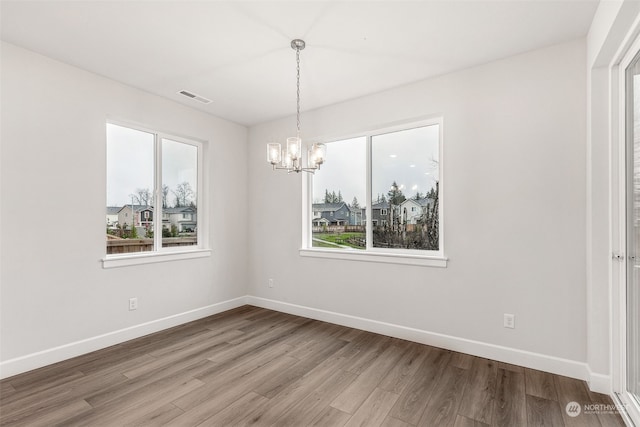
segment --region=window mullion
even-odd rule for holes
[[[313,237],[312,233],[313,227],[312,223],[313,217],[313,180],[313,175],[304,174],[302,178],[302,187],[303,195],[302,199],[303,203],[303,218],[307,219],[303,221],[302,228],[302,234],[303,238],[302,247],[305,248],[313,246]]]
[[[200,249],[204,240],[204,228],[201,226],[205,223],[202,218],[204,210],[204,201],[201,196],[205,193],[204,180],[204,171],[203,167],[204,157],[204,149],[202,145],[198,143],[197,148],[197,175],[196,206],[196,229],[197,245]]]
[[[372,246],[373,233],[372,222],[373,219],[372,214],[372,159],[371,157],[372,139],[371,135],[366,135],[366,164],[365,168],[366,172],[366,221],[365,232],[366,234],[365,238],[366,250],[371,250]]]
[[[162,138],[159,134],[155,134],[155,143],[154,158],[155,162],[154,187],[154,213],[153,211],[154,219],[153,218],[154,225],[154,247],[155,251],[160,251],[162,247],[162,187]]]

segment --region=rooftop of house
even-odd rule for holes
[[[106,214],[109,215],[117,215],[118,213],[122,208],[123,207],[117,206],[107,206],[106,209]]]
[[[341,202],[339,203],[314,203],[312,207],[314,212],[319,212],[334,211],[334,212],[340,209],[347,204],[345,202]]]
[[[385,201],[381,202],[380,202],[372,204],[372,209],[388,209],[389,207],[389,203]]]
[[[166,213],[172,214],[177,213],[191,212],[195,212],[196,208],[192,206],[183,206],[181,207],[163,208],[163,212]]]
[[[153,206],[149,205],[143,205],[127,204],[120,208],[118,212],[119,212],[125,209],[125,208],[131,210],[132,208],[135,212],[139,212],[145,210],[153,210]]]
[[[413,202],[423,207],[432,205],[434,201],[433,199],[426,197],[425,198],[417,199],[413,198],[405,200],[405,202]]]

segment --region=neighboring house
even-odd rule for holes
[[[357,208],[349,207],[350,213],[350,220],[349,224],[358,226],[359,225],[363,225],[365,224],[366,214],[366,209],[364,208]]]
[[[358,226],[365,225],[366,219],[366,208],[355,208],[348,206],[345,202],[339,203],[319,203],[313,204],[313,213],[312,226],[316,227],[333,225],[334,226],[340,226],[349,225]]]
[[[174,224],[177,228],[178,232],[195,232],[197,225],[197,208],[190,206],[183,207],[165,208],[163,210],[162,222],[164,228],[169,228]]]
[[[351,222],[351,212],[346,203],[343,202],[339,203],[316,203],[312,205],[313,213],[313,218],[312,222],[314,226],[329,225],[353,225]]]
[[[111,228],[116,226],[118,223],[118,212],[120,211],[121,207],[113,206],[107,206],[106,209],[106,225]]]
[[[175,225],[179,232],[190,232],[195,231],[197,223],[197,211],[195,207],[190,206],[186,207],[166,208],[162,209],[162,223],[163,227],[169,229],[171,225]],[[141,205],[124,205],[118,212],[117,222],[122,226],[126,225],[130,228],[133,218],[135,226],[153,229],[153,217],[154,207]]]
[[[426,212],[426,208],[433,206],[433,199],[429,198],[415,199],[407,199],[401,203],[400,207],[401,217],[400,219],[401,223],[410,224],[417,224]]]
[[[122,226],[127,225],[127,227],[131,227],[132,223],[136,226],[146,227],[153,225],[153,206],[137,205],[124,205],[118,212],[118,224]]]
[[[389,220],[389,203],[385,201],[386,202],[381,202],[372,204],[371,209],[372,216],[371,220],[373,226],[385,226]]]
[[[142,226],[146,228],[149,227],[153,228],[153,207],[149,206],[139,209],[136,213],[136,218],[139,223],[136,225]]]

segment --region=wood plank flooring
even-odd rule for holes
[[[267,426],[377,426],[396,427],[421,426],[625,426],[619,415],[585,414],[570,418],[564,408],[573,400],[581,405],[611,403],[608,396],[591,393],[584,382],[437,348],[250,306],[236,309],[0,381],[0,425],[5,426]]]

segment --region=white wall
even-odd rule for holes
[[[244,159],[247,153],[247,129],[237,125],[27,51],[10,44],[2,43],[2,161],[1,165],[2,225],[0,356],[4,375],[64,356],[154,329],[153,322],[163,319],[157,326],[165,326],[214,310],[213,305],[245,295],[247,279],[247,216],[245,211],[226,208],[246,204],[247,166],[241,161],[230,162],[226,159]],[[208,235],[213,253],[212,257],[104,270],[100,261],[105,255],[105,234],[106,166],[105,121],[108,116],[142,124],[152,128],[207,141],[205,160],[210,166],[205,176],[206,194],[210,199]],[[139,310],[128,312],[129,297],[138,297]],[[127,333],[92,342],[97,337],[123,330]],[[78,215],[59,215],[73,209]]]
[[[283,137],[296,128],[292,117],[250,128],[249,198],[260,212],[250,217],[251,249],[250,295],[274,301],[280,307],[299,305],[314,311],[324,310],[439,334],[521,354],[536,353],[535,358],[555,361],[555,357],[585,369],[586,353],[585,228],[586,52],[584,40],[551,47],[302,114],[302,128],[305,135],[338,135],[424,115],[443,114],[444,122],[445,215],[444,219],[446,254],[450,260],[447,269],[300,257],[298,253],[301,240],[301,177],[272,172],[265,161],[264,144],[272,137]],[[503,312],[516,314],[516,330],[503,329]],[[267,288],[268,277],[276,279],[274,288]],[[333,154],[328,146],[327,163]]]

